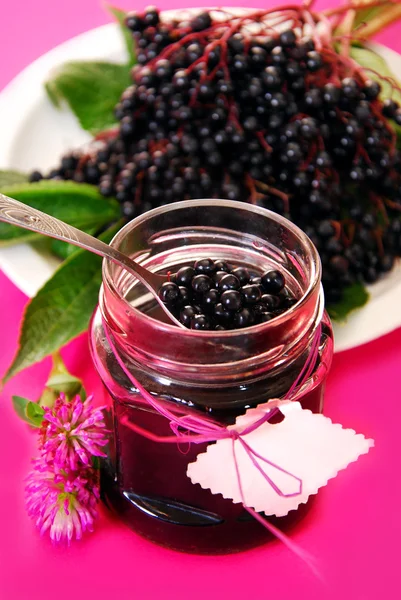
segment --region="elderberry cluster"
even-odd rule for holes
[[[276,270],[269,271],[261,275],[251,274],[247,268],[241,266],[232,268],[224,261],[207,258],[195,261],[194,265],[182,267],[171,277],[171,281],[163,283],[159,291],[159,296],[170,310],[186,327],[197,330],[217,330],[238,329],[269,321],[287,310],[297,302],[285,286],[285,280],[282,274]]]
[[[291,219],[309,235],[319,250],[323,266],[323,282],[328,303],[340,301],[345,287],[356,281],[374,282],[383,273],[391,269],[396,256],[401,256],[401,160],[389,121],[401,124],[401,109],[394,101],[379,101],[380,85],[368,80],[327,46],[317,48],[313,39],[296,36],[292,29],[275,34],[258,16],[260,31],[255,36],[228,17],[224,23],[214,21],[210,12],[203,12],[187,22],[163,22],[153,7],[141,15],[132,12],[125,21],[133,34],[138,63],[132,71],[133,84],[125,90],[115,110],[119,125],[114,135],[105,140],[101,147],[86,155],[69,154],[49,176],[97,184],[103,196],[115,196],[120,203],[122,214],[128,220],[154,207],[180,200],[210,197],[246,201],[275,211]],[[38,179],[42,176],[36,172],[31,178]]]

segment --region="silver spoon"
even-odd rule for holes
[[[139,279],[144,286],[150,291],[170,320],[179,327],[186,329],[173,315],[159,297],[158,293],[162,284],[168,281],[168,276],[153,273],[119,251],[98,239],[60,220],[0,193],[0,220],[47,236],[71,243],[103,257],[107,258],[120,265]]]

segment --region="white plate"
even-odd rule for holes
[[[64,152],[87,142],[91,137],[79,127],[75,118],[68,109],[61,111],[54,108],[46,96],[43,85],[52,69],[65,61],[75,59],[104,59],[119,62],[123,61],[125,56],[124,49],[117,26],[111,24],[90,31],[74,38],[52,50],[34,62],[19,74],[0,94],[0,129],[1,133],[0,156],[0,169],[12,168],[28,171],[38,168],[46,170],[57,164],[59,158]],[[401,326],[401,267],[399,263],[390,275],[369,288],[371,300],[364,308],[352,314],[345,325],[335,325],[335,348],[337,352],[368,342]],[[55,258],[41,253],[27,244],[0,250],[0,266],[10,279],[29,296],[33,296],[56,269],[58,262]],[[401,78],[401,56],[384,47],[375,47],[386,59],[394,72]]]

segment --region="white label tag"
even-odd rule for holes
[[[327,417],[304,410],[298,402],[273,400],[248,411],[237,419],[235,424],[229,428],[241,432],[277,405],[285,418],[282,422],[275,424],[264,423],[241,438],[254,452],[248,453],[239,439],[223,439],[209,445],[205,453],[200,454],[195,462],[188,465],[187,474],[193,483],[199,483],[202,487],[237,503],[244,501],[245,505],[267,515],[286,516],[290,510],[297,509],[301,503],[306,503],[310,495],[314,494],[341,470],[369,451],[374,442],[351,429],[343,429],[341,425],[335,424]],[[254,460],[271,480],[271,484],[255,465]],[[243,493],[242,497],[238,480],[237,467]],[[260,458],[268,459],[270,465]],[[236,464],[234,459],[233,446],[235,450]]]

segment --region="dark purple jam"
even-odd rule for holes
[[[186,475],[187,465],[195,460],[198,453],[205,451],[207,445],[170,444],[151,441],[133,431],[122,422],[127,419],[159,436],[172,436],[168,421],[144,404],[136,405],[114,398],[115,445],[102,473],[102,487],[104,500],[107,505],[118,512],[120,517],[137,533],[154,542],[172,549],[193,553],[217,554],[239,552],[265,543],[274,537],[241,506],[203,489],[199,484],[193,484]],[[287,531],[305,516],[310,507],[310,502],[285,517],[268,519],[283,531]],[[324,387],[324,382],[320,382],[302,398],[302,406],[321,413]],[[219,414],[219,420],[223,422],[233,422],[236,413],[231,412],[228,419]],[[236,414],[240,414],[244,410],[238,410]]]

